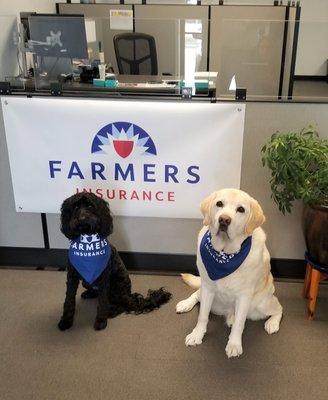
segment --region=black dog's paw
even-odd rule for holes
[[[106,328],[107,326],[107,319],[96,319],[95,323],[94,324],[94,329],[97,330],[102,330]]]
[[[98,291],[94,290],[89,290],[89,289],[82,292],[81,297],[83,299],[88,299],[97,298],[98,296]]]
[[[72,327],[73,323],[73,319],[64,319],[62,318],[59,322],[57,326],[58,326],[59,330],[63,331],[67,330]]]

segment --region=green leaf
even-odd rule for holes
[[[283,133],[278,131],[273,134],[268,142],[261,148],[262,158],[262,165],[268,167],[271,171],[270,183],[272,194],[271,196],[277,204],[280,211],[284,214],[291,211],[293,200],[300,199],[305,202],[328,204],[328,141],[319,137],[318,131],[310,125],[299,132],[291,132]]]

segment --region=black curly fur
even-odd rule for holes
[[[140,294],[131,292],[131,282],[128,272],[115,247],[111,245],[111,258],[106,268],[92,286],[85,282],[73,266],[69,262],[67,277],[67,288],[63,314],[58,324],[60,330],[69,329],[73,324],[75,309],[75,298],[80,279],[86,290],[82,294],[82,298],[86,299],[98,297],[98,308],[94,328],[99,331],[107,326],[107,318],[113,318],[124,312],[137,314],[149,312],[168,302],[172,295],[163,288],[156,290],[149,290],[146,298]],[[101,237],[108,237],[113,232],[113,223],[108,204],[93,193],[83,192],[67,198],[63,203],[61,209],[61,230],[66,237],[72,240],[83,234],[99,233]]]
[[[113,231],[113,227],[112,216],[111,216],[108,203],[94,194],[93,193],[81,192],[66,199],[61,206],[61,232],[69,239],[75,239],[81,234],[87,233],[89,234],[97,232],[102,237],[108,237]],[[83,230],[84,224],[80,222],[81,218],[85,218],[90,226],[89,227],[88,232]],[[90,205],[93,209],[88,209]]]

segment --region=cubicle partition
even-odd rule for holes
[[[116,72],[118,69],[115,56],[113,41],[113,37],[118,34],[126,31],[119,29],[114,29],[110,25],[110,14],[111,10],[133,10],[133,5],[107,4],[68,4],[62,3],[58,5],[58,11],[62,14],[83,14],[87,20],[87,29],[88,45],[92,50],[94,55],[98,54],[99,49],[97,44],[100,40],[104,46],[104,52],[106,57],[106,61],[112,65]]]
[[[295,54],[297,43],[296,27],[299,7],[266,5],[261,6],[249,5],[150,5],[136,4],[132,5],[102,4],[68,4],[58,3],[58,12],[65,14],[84,14],[88,19],[95,18],[101,32],[105,45],[105,55],[116,69],[116,64],[112,41],[115,31],[109,29],[109,17],[111,10],[122,9],[132,10],[134,21],[132,28],[134,32],[142,32],[154,36],[156,43],[159,68],[160,74],[183,76],[188,74],[188,70],[193,69],[198,72],[217,72],[216,93],[217,98],[235,98],[235,87],[247,89],[247,99],[276,99],[291,96],[293,75],[295,66]],[[191,51],[197,57],[189,57]]]
[[[136,20],[135,29],[138,32],[146,32],[154,36],[158,49],[158,59],[162,72],[174,72],[175,75],[179,74],[183,76],[188,66],[185,62],[188,50],[191,49],[197,52],[197,56],[195,62],[195,71],[208,71],[208,38],[209,16],[209,7],[205,6],[189,6],[177,5],[173,6],[163,5],[136,5],[134,11]],[[172,59],[172,44],[176,45],[175,54],[180,55],[179,60],[179,65],[174,66],[174,59]],[[175,29],[170,29],[170,22],[175,21]],[[166,23],[160,23],[165,18]]]
[[[21,56],[19,46],[19,34],[17,21],[17,17],[12,15],[0,15],[0,26],[2,31],[2,35],[0,39],[0,82],[11,81],[13,87],[22,90],[25,88],[24,80],[16,78],[21,74],[24,60]]]
[[[183,75],[185,70],[185,53],[189,47],[195,48],[198,54],[196,67],[198,71],[208,71],[208,45],[209,7],[205,6],[188,6],[178,5],[174,6],[166,5],[135,5],[99,4],[95,5],[85,4],[58,4],[58,9],[61,14],[83,14],[90,22],[93,18],[97,27],[97,39],[102,40],[105,44],[104,48],[105,52],[106,61],[111,63],[117,72],[117,67],[113,45],[113,38],[116,34],[129,31],[129,29],[123,30],[113,30],[110,25],[110,16],[111,10],[133,10],[133,21],[132,28],[134,32],[146,33],[155,37],[159,69],[160,74],[165,74],[174,76]]]
[[[219,70],[217,93],[221,97],[231,96],[231,88],[234,84],[240,88],[247,88],[247,97],[272,97],[288,93],[284,92],[279,93],[280,81],[286,82],[289,78],[281,68],[284,56],[286,62],[290,63],[291,55],[290,41],[284,55],[284,42],[286,7],[243,6],[228,6],[224,7],[211,7],[210,56],[210,70]]]
[[[300,14],[300,7],[287,7],[285,11],[284,28],[284,38],[282,51],[281,66],[281,71],[279,89],[279,98],[291,98],[293,91],[293,85],[296,61],[295,56],[293,59],[293,54],[296,54],[298,42],[298,30]]]

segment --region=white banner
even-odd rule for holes
[[[85,190],[91,191],[108,201],[114,215],[155,217],[200,218],[199,204],[203,198],[213,191],[225,187],[239,188],[240,182],[245,106],[241,104],[201,103],[193,102],[68,99],[48,98],[2,97],[2,104],[16,207],[17,212],[33,212],[58,213],[64,199],[74,193]]]

